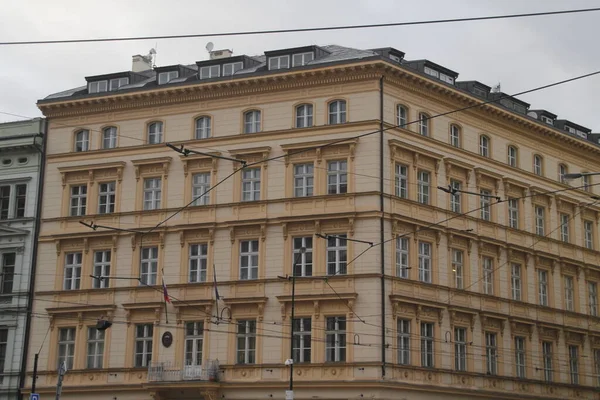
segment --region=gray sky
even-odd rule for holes
[[[600,7],[600,0],[432,0],[422,1],[390,0],[304,0],[300,2],[285,0],[220,1],[194,0],[159,1],[155,0],[54,1],[49,8],[47,0],[12,1],[2,0],[2,23],[0,27],[0,41],[182,34],[392,22]],[[597,43],[600,32],[600,11],[591,13],[506,20],[324,32],[214,38],[215,49],[230,48],[237,54],[257,55],[269,50],[313,44],[335,44],[359,48],[394,47],[405,52],[407,60],[426,58],[460,73],[459,80],[478,80],[491,86],[500,82],[505,93],[514,93],[600,69],[600,54]],[[200,39],[0,47],[0,111],[32,117],[40,115],[35,103],[49,94],[86,84],[83,77],[131,69],[131,55],[146,54],[151,47],[157,47],[157,66],[206,60],[205,46],[209,39]],[[521,97],[535,108],[543,108],[600,133],[600,113],[595,103],[600,87],[600,75]],[[16,121],[16,117],[0,114],[0,121]]]

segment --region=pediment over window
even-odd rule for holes
[[[426,149],[415,146],[406,142],[395,139],[389,139],[390,153],[390,162],[400,161],[412,163],[413,168],[417,169],[419,167],[429,168],[434,170],[435,174],[437,174],[439,170],[439,166],[443,158],[442,154]]]
[[[514,339],[515,336],[524,336],[532,338],[533,332],[535,326],[533,322],[520,320],[513,318],[509,318],[510,325],[511,331],[511,335]]]
[[[293,300],[296,302],[312,302],[314,307],[314,314],[316,319],[319,319],[322,303],[329,303],[335,301],[341,301],[346,303],[350,316],[353,318],[354,314],[352,311],[355,301],[358,295],[357,293],[342,293],[338,292],[337,294],[333,293],[327,294],[317,294],[295,295]],[[287,312],[286,304],[292,302],[292,296],[282,295],[284,296],[277,296],[277,298],[281,304],[282,319],[285,320]]]
[[[499,185],[502,180],[503,176],[502,175],[480,167],[475,167],[474,169],[477,187],[483,186],[492,187],[497,195],[499,189]]]
[[[9,236],[25,236],[30,234],[31,233],[27,230],[20,229],[11,227],[1,226],[0,227],[0,237]]]
[[[132,160],[132,163],[135,169],[136,180],[139,180],[142,174],[148,174],[157,173],[166,179],[171,160],[172,162],[172,157],[156,157],[158,158],[153,158]]]
[[[479,315],[482,332],[489,330],[494,330],[499,331],[502,336],[504,332],[505,325],[508,319],[508,315],[494,313],[484,312],[480,312]]]
[[[323,156],[327,157],[329,155],[349,156],[353,161],[355,157],[356,147],[359,140],[357,137],[344,140],[325,140],[286,144],[279,145],[285,154],[285,160],[286,166],[289,165],[290,160],[312,159],[316,159],[317,163],[321,163]],[[307,151],[301,151],[305,149]]]
[[[222,152],[210,152],[205,155],[201,154],[191,154],[187,156],[181,154],[180,158],[183,164],[184,174],[187,178],[189,171],[204,170],[209,170],[209,169],[213,172],[217,172],[217,164],[219,159],[211,156],[221,156]]]
[[[233,158],[246,161],[248,164],[252,163],[256,163],[267,159],[272,148],[268,146],[261,146],[263,147],[247,148],[235,149],[229,150],[230,156]],[[236,170],[241,166],[237,163],[233,163],[233,169]],[[267,168],[267,163],[262,161],[261,166]]]
[[[109,163],[103,163],[82,165],[63,167],[59,167],[58,169],[61,174],[62,187],[65,187],[68,181],[88,181],[93,184],[95,179],[109,177],[107,176],[113,177],[120,182],[122,181],[123,173],[126,163],[124,162],[111,162]]]
[[[394,318],[401,315],[412,316],[418,321],[423,320],[437,320],[439,325],[441,326],[443,319],[443,313],[446,307],[437,303],[421,299],[417,299],[400,295],[390,295],[390,300],[392,303],[392,311]]]
[[[518,197],[527,195],[528,190],[530,185],[521,181],[511,178],[503,177],[502,180],[504,187],[505,196],[512,192]]]
[[[73,316],[73,315],[77,316],[78,326],[80,329],[86,323],[90,324],[96,319],[105,317],[111,320],[114,314],[114,312],[117,306],[113,304],[95,305],[89,304],[91,305],[79,306],[73,306],[50,308],[46,308],[46,312],[49,314],[50,320],[50,329],[53,329],[57,318]],[[95,314],[91,316],[88,314]]]

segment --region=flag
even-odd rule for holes
[[[217,282],[216,272],[216,268],[214,264],[213,265],[213,269],[214,285],[214,289],[217,302],[220,298],[218,291]]]
[[[164,280],[164,276],[162,280],[163,291],[164,299],[165,303],[171,303],[168,293],[165,281]]]

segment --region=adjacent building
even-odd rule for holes
[[[152,56],[134,56],[131,71],[85,77],[86,85],[49,96],[37,103],[49,121],[44,195],[26,389],[30,388],[34,353],[40,349],[37,391],[44,397],[54,394],[59,364],[69,367],[62,384],[62,399],[283,399],[288,388],[290,347],[294,358],[294,394],[297,399],[387,398],[392,399],[596,399],[600,380],[600,318],[598,314],[600,183],[593,175],[569,181],[567,173],[600,172],[600,146],[580,135],[590,131],[544,110],[529,111],[530,105],[477,81],[458,81],[459,73],[428,60],[404,61],[404,52],[391,48],[361,50],[332,45],[270,50],[259,56],[233,55],[230,50],[213,51],[209,59],[190,65],[152,66]],[[97,321],[111,321],[109,329],[97,330]],[[295,284],[280,277],[295,274]],[[466,112],[448,113],[471,106]]]

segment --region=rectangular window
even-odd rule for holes
[[[455,371],[466,371],[466,365],[467,343],[467,329],[458,327],[454,329],[454,339],[455,361]]]
[[[140,275],[140,284],[145,285],[157,285],[158,263],[158,247],[143,247],[141,250]]]
[[[293,55],[292,58],[292,66],[294,67],[303,66],[305,65],[314,59],[314,53],[312,52],[306,52],[304,53],[298,53]]]
[[[92,278],[92,287],[97,289],[100,288],[108,288],[110,280],[111,252],[110,250],[101,250],[94,252],[94,271],[93,275],[96,277],[102,277],[100,278]]]
[[[432,268],[431,257],[432,259],[431,247],[432,247],[430,243],[418,241],[418,263],[419,277],[419,281],[427,283],[432,283]]]
[[[423,367],[434,368],[434,323],[421,322],[420,330],[421,342],[421,366]]]
[[[114,91],[118,90],[121,86],[124,86],[129,84],[129,78],[127,77],[124,77],[120,78],[110,79],[109,86],[110,91]]]
[[[450,195],[450,199],[451,211],[458,213],[462,213],[462,207],[461,202],[462,193],[460,192],[461,188],[461,181],[451,180],[450,184],[452,192]]]
[[[585,247],[588,249],[594,249],[594,233],[593,235],[594,229],[594,222],[585,220],[584,223],[584,239]]]
[[[64,281],[63,286],[63,290],[76,290],[80,288],[81,271],[82,263],[82,252],[77,252],[75,253],[67,253],[65,257]]]
[[[515,336],[514,340],[515,352],[515,356],[516,376],[523,379],[526,378],[526,368],[525,337]]]
[[[193,283],[207,282],[207,258],[208,246],[205,242],[201,244],[189,244],[189,282]]]
[[[0,329],[0,371],[4,371],[4,368],[6,364],[6,356],[8,345],[8,329],[4,328]]]
[[[211,176],[210,172],[206,172],[202,173],[197,173],[192,176],[192,197],[194,201],[193,205],[197,206],[204,205],[208,205],[210,200],[210,196],[207,192],[209,191],[211,183]]]
[[[395,164],[395,194],[397,197],[404,198],[408,198],[408,166],[400,164]]]
[[[454,147],[460,148],[460,128],[456,125],[451,125],[450,130],[450,144]]]
[[[553,382],[553,347],[551,342],[544,341],[542,344],[543,369],[544,375],[544,380],[547,382]]]
[[[3,220],[15,218],[21,218],[25,216],[27,184],[5,184],[0,186],[0,220]]]
[[[347,193],[347,161],[329,161],[328,164],[327,178],[328,186],[328,194],[340,194]]]
[[[396,276],[401,278],[408,279],[409,259],[409,239],[405,237],[398,237],[396,240]]]
[[[489,190],[485,190],[484,189],[480,190],[480,209],[481,207],[480,213],[481,219],[485,220],[486,221],[491,221],[491,208],[490,210],[491,203],[490,199],[491,193]]]
[[[591,190],[590,177],[591,179],[590,175],[582,175],[583,190],[590,192]]]
[[[464,289],[464,254],[462,250],[452,249],[452,270],[454,277],[454,282],[455,288],[460,289]]]
[[[289,55],[285,55],[281,56],[269,57],[269,70],[272,70],[285,69],[289,68]]]
[[[574,297],[575,299],[574,290],[574,280],[572,276],[565,276],[564,278],[565,292],[565,310],[570,311],[574,311]]]
[[[597,283],[593,282],[588,282],[588,293],[589,311],[590,315],[594,316],[598,316],[598,300]]]
[[[162,178],[148,178],[144,180],[144,184],[143,193],[144,197],[143,210],[155,210],[161,208],[162,186]]]
[[[346,317],[326,317],[326,362],[341,362],[346,361]]]
[[[243,69],[243,62],[235,62],[233,63],[229,63],[223,64],[223,76],[231,76],[235,74],[239,70]]]
[[[256,361],[256,320],[237,320],[237,364],[254,364]]]
[[[311,362],[311,317],[305,318],[295,318],[292,323],[293,327],[293,359],[294,363],[307,363]]]
[[[545,210],[543,207],[539,206],[535,206],[535,220],[536,234],[542,236],[546,235],[545,234]]]
[[[548,271],[544,270],[538,270],[538,292],[539,304],[543,306],[548,306]]]
[[[242,171],[242,201],[259,201],[261,193],[261,168],[247,168]]]
[[[347,247],[346,234],[341,234],[334,237],[327,237],[327,275],[343,275],[347,274]]]
[[[186,322],[185,327],[185,366],[198,366],[202,365],[204,323],[203,321],[199,321],[195,322]]]
[[[312,276],[313,256],[313,239],[311,235],[306,237],[297,237],[293,238],[293,254],[294,264],[293,266],[294,270],[293,272],[294,276],[298,276],[305,277]],[[301,252],[302,248],[306,249],[304,253]]]
[[[214,65],[210,66],[205,66],[200,68],[200,79],[206,79],[215,78],[220,76],[220,65]]]
[[[410,365],[410,353],[411,329],[410,331],[411,320],[399,319],[397,321],[397,336],[398,358],[398,363],[404,365]]]
[[[160,72],[158,75],[158,84],[160,85],[169,83],[171,80],[176,79],[179,77],[179,71],[169,71],[165,72]]]
[[[424,73],[434,77],[439,78],[439,73],[438,71],[433,69],[429,67],[424,67]]]
[[[310,164],[298,164],[294,165],[294,197],[304,197],[313,196],[314,192],[314,166],[311,162]]]
[[[494,276],[493,259],[489,257],[483,257],[482,262],[483,286],[484,294],[490,295],[494,295]]]
[[[596,381],[596,385],[600,388],[600,349],[594,349],[594,358],[595,372],[597,377]]]
[[[569,352],[569,356],[570,376],[571,384],[578,385],[579,383],[579,359],[578,361],[579,355],[578,346],[573,345],[569,345],[568,348]]]
[[[115,210],[115,182],[108,182],[104,183],[100,183],[98,186],[98,213],[101,214],[113,213]]]
[[[86,214],[87,196],[87,185],[78,185],[74,186],[71,186],[70,201],[70,216],[82,216]]]
[[[13,287],[15,271],[16,261],[16,253],[2,253],[2,267],[0,279],[1,284],[0,289],[2,294],[11,294],[13,291]],[[0,368],[0,372],[2,371]]]
[[[240,280],[249,280],[258,279],[259,247],[259,240],[244,240],[240,242]]]
[[[430,187],[431,183],[430,176],[429,172],[425,171],[419,170],[417,174],[418,202],[422,204],[429,204],[430,198]]]
[[[65,362],[68,369],[72,369],[73,367],[75,348],[75,342],[76,328],[60,328],[58,334],[58,368]]]
[[[521,301],[522,297],[522,291],[521,268],[521,264],[515,263],[511,263],[511,280],[512,300]]]
[[[104,341],[105,339],[105,331],[98,330],[96,327],[88,327],[87,348],[87,368],[90,369],[99,368],[103,368]]]
[[[498,354],[497,341],[497,333],[485,332],[486,348],[486,360],[487,374],[493,375],[497,375],[498,371],[497,370],[497,358]]]
[[[103,81],[90,82],[88,85],[88,92],[91,94],[95,93],[106,92],[108,89],[108,81],[106,80],[101,80]]]
[[[509,224],[510,227],[515,229],[519,229],[519,206],[518,199],[511,198],[508,201]]]
[[[560,221],[561,225],[560,229],[561,235],[561,241],[568,243],[569,241],[569,225],[570,215],[561,213],[560,216]]]
[[[153,324],[135,324],[135,343],[134,366],[138,368],[143,367],[148,367],[152,358],[153,336]]]

